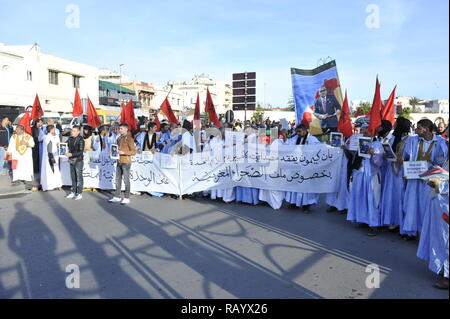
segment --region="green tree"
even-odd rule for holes
[[[412,108],[407,107],[405,108],[403,108],[401,114],[400,112],[399,117],[403,117],[407,119],[411,119],[411,115],[410,114],[412,110],[410,109]]]
[[[251,120],[255,122],[258,122],[259,120],[259,116],[262,115],[263,120],[264,118],[264,109],[260,103],[258,103],[258,105],[253,113]]]
[[[293,96],[292,96],[288,99],[287,106],[288,106],[287,109],[289,111],[295,111],[295,102]]]
[[[372,104],[368,102],[362,102],[356,109],[354,113],[354,116],[365,116],[369,111],[370,113],[371,107],[372,109]]]

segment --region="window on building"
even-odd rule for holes
[[[58,72],[53,71],[49,70],[49,83],[51,84],[58,85]]]
[[[80,88],[80,78],[82,77],[73,75],[73,87],[76,88]]]
[[[27,74],[27,81],[32,81],[32,71],[29,71],[28,69]]]

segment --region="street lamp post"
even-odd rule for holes
[[[119,101],[120,103],[121,95],[121,78],[122,80],[121,67],[125,64],[120,64],[119,67],[119,76],[120,74],[119,83],[120,83],[119,86]]]

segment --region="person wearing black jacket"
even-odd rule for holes
[[[84,138],[80,134],[80,127],[75,125],[72,129],[71,134],[67,142],[69,151],[66,155],[69,159],[72,184],[71,192],[66,198],[70,199],[81,200],[82,198],[83,184],[83,154],[85,146]]]
[[[13,134],[12,130],[8,127],[8,123],[9,121],[8,117],[3,117],[0,123],[0,175],[6,175],[8,172],[8,162],[4,160],[5,158],[6,152],[8,148],[9,142],[10,139]]]
[[[42,119],[40,119],[36,121],[35,120],[32,129],[32,136],[34,140],[35,146],[33,149],[33,161],[34,173],[40,176],[40,171],[41,165],[40,159],[41,155],[40,154],[42,151],[42,144],[39,140],[40,135],[41,133],[41,129],[43,125],[43,123]]]

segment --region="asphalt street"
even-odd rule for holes
[[[146,195],[132,196],[129,206],[108,203],[109,192],[85,192],[82,202],[65,199],[66,191],[53,191],[36,193],[0,199],[0,298],[233,298],[332,298],[355,299],[378,298],[449,298],[448,291],[440,291],[431,286],[439,277],[427,269],[427,264],[416,257],[417,241],[405,242],[396,234],[383,230],[375,237],[367,237],[367,229],[346,221],[346,216],[327,212],[324,202],[314,208],[312,214],[304,214],[298,209],[284,208],[278,211],[264,205],[253,206],[237,203],[226,204],[202,198],[180,200],[169,198],[156,198]],[[367,288],[366,283],[368,264],[377,264],[380,272],[380,288]],[[77,265],[80,270],[80,288],[66,288],[68,265]]]

